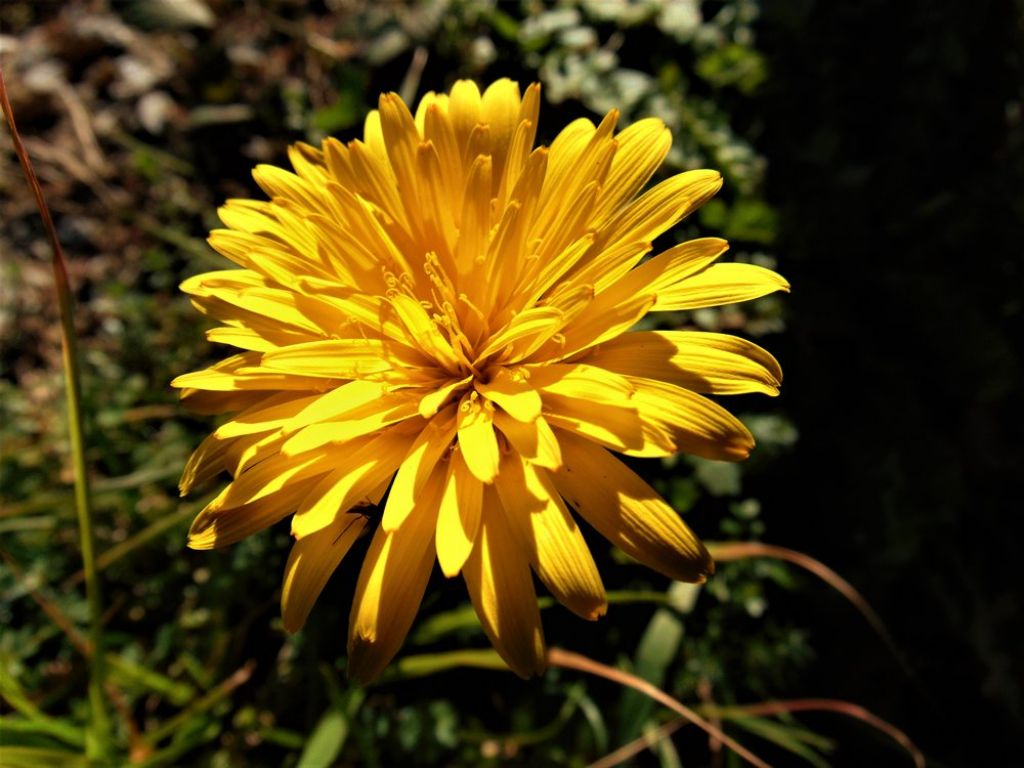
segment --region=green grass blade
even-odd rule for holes
[[[49,209],[29,157],[18,132],[3,76],[0,69],[0,101],[11,132],[12,140],[26,179],[33,193],[53,251],[52,263],[60,316],[68,427],[74,477],[74,489],[89,615],[90,671],[88,689],[91,720],[86,747],[89,758],[103,759],[109,756],[110,740],[110,722],[104,697],[105,657],[103,652],[102,603],[98,573],[95,566],[95,539],[93,530],[84,439],[84,427],[77,333],[74,320],[74,303],[66,262]]]

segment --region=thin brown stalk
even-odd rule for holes
[[[623,763],[643,751],[652,748],[663,739],[667,738],[689,722],[685,717],[679,717],[663,724],[651,732],[642,735],[588,765],[587,768],[613,768]]]
[[[768,764],[688,707],[647,681],[633,674],[614,668],[573,652],[558,648],[549,648],[547,659],[550,665],[586,672],[632,688],[674,711],[715,738],[738,755],[753,765],[763,768],[768,768]]]
[[[830,567],[816,559],[796,550],[760,542],[708,542],[707,546],[713,558],[720,563],[750,558],[766,558],[783,560],[795,564],[821,579],[845,597],[861,614],[886,645],[905,671],[909,673],[909,668],[881,618],[859,591]]]
[[[861,706],[841,700],[829,699],[800,699],[771,701],[719,709],[721,713],[738,712],[753,716],[765,716],[806,711],[826,711],[835,712],[862,721],[887,735],[907,751],[913,760],[917,768],[925,768],[925,759],[923,754],[906,733]]]
[[[728,716],[742,715],[756,717],[814,711],[830,711],[860,720],[884,733],[906,750],[918,768],[926,768],[924,755],[904,732],[864,708],[846,701],[829,699],[802,699],[798,700],[781,700],[725,707],[703,706],[699,708],[713,720]],[[655,730],[639,737],[590,764],[587,768],[614,768],[637,754],[656,745],[662,739],[667,738],[691,721],[683,717],[679,717],[660,726]]]

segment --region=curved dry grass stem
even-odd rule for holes
[[[690,723],[685,717],[679,717],[663,724],[654,730],[641,736],[609,753],[600,759],[589,764],[586,768],[613,768],[645,750],[652,748],[661,740],[670,736],[682,727]]]
[[[910,675],[910,669],[881,618],[859,591],[835,571],[823,563],[799,551],[779,546],[757,542],[705,542],[715,561],[725,562],[757,557],[784,560],[800,567],[815,575],[845,597],[861,614],[886,645],[906,673]]]
[[[555,647],[549,649],[547,658],[550,665],[586,672],[632,688],[674,711],[718,740],[724,745],[753,765],[763,768],[768,768],[768,764],[759,758],[715,726],[686,706],[649,682],[633,674],[606,665],[579,654]]]
[[[720,711],[736,711],[748,715],[759,716],[806,711],[831,711],[862,721],[887,735],[905,749],[911,756],[917,768],[925,768],[925,759],[923,753],[904,732],[863,707],[842,700],[828,699],[800,699],[794,700],[769,701],[756,704],[725,708]]]
[[[60,316],[68,427],[74,476],[75,497],[89,616],[88,642],[92,652],[89,658],[89,693],[91,724],[87,746],[88,757],[101,758],[105,756],[110,735],[110,724],[104,698],[105,664],[103,648],[101,591],[95,561],[95,546],[84,442],[84,430],[77,334],[74,321],[74,303],[66,261],[49,208],[28,154],[17,128],[7,91],[2,68],[0,68],[0,105],[8,123],[15,151],[20,161],[25,178],[33,194],[53,252],[52,262]]]
[[[884,733],[906,750],[913,760],[917,768],[925,768],[926,762],[923,754],[907,735],[901,730],[862,707],[842,700],[826,699],[773,700],[754,704],[725,707],[701,707],[710,717],[731,714],[741,714],[749,716],[762,716],[805,711],[830,711],[860,720]],[[690,722],[683,716],[663,724],[653,731],[636,738],[591,764],[586,768],[613,768],[646,749],[650,749],[662,739],[667,738]]]

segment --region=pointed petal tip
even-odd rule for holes
[[[294,635],[304,626],[304,622],[297,622],[288,620],[282,614],[282,625],[287,634]]]
[[[533,678],[543,675],[547,670],[548,666],[546,648],[543,653],[539,655],[530,662],[520,663],[514,663],[508,658],[503,655],[503,660],[512,672],[521,679],[527,681]]]
[[[461,574],[462,570],[462,567],[455,568],[451,567],[446,564],[441,564],[441,570],[446,579],[450,579],[454,578]]]
[[[360,635],[355,635],[350,639],[348,651],[348,659],[346,668],[347,676],[353,681],[362,686],[368,685],[375,681],[390,662],[392,657],[382,658],[377,648],[377,643],[373,640]]]

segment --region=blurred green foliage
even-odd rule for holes
[[[211,423],[180,410],[167,383],[177,374],[203,366],[220,355],[203,340],[204,323],[174,287],[183,278],[223,264],[202,242],[224,197],[258,195],[247,172],[258,161],[282,163],[290,140],[354,135],[379,90],[400,89],[406,97],[449,86],[455,77],[539,79],[544,85],[541,136],[547,142],[570,117],[622,110],[622,124],[654,114],[668,123],[675,140],[665,171],[714,166],[726,175],[726,191],[674,235],[719,234],[732,240],[735,258],[769,265],[777,220],[763,196],[764,160],[751,143],[758,126],[749,116],[748,97],[769,75],[754,36],[760,5],[752,0],[582,0],[558,3],[439,0],[417,3],[324,2],[313,12],[290,0],[255,4],[139,1],[115,12],[95,3],[55,7],[5,3],[5,29],[21,40],[8,70],[24,134],[43,138],[34,145],[80,288],[86,408],[118,752],[110,764],[226,766],[584,765],[668,719],[668,714],[635,693],[558,669],[529,684],[499,670],[459,586],[436,578],[402,656],[379,683],[363,691],[344,681],[344,629],[360,551],[340,567],[302,633],[288,637],[277,619],[279,582],[290,538],[284,525],[217,553],[194,553],[184,547],[187,524],[205,500],[179,500],[176,475]],[[12,287],[3,310],[3,377],[0,381],[0,471],[5,506],[0,514],[0,674],[3,762],[12,766],[82,765],[86,665],[77,641],[86,621],[61,411],[59,356],[46,307],[45,253],[31,210],[15,200],[22,193],[6,156],[7,211],[5,282]],[[766,560],[728,564],[704,589],[669,583],[591,539],[614,604],[600,624],[583,624],[544,598],[547,640],[635,672],[687,702],[729,705],[784,695],[793,676],[813,659],[805,632],[772,614],[772,600],[802,585],[786,567]],[[771,524],[751,487],[796,440],[795,427],[768,400],[737,398],[731,403],[758,436],[760,451],[743,467],[689,459],[637,465],[705,539],[760,539]],[[833,744],[790,721],[736,715],[728,723],[759,750],[818,765]],[[783,331],[781,304],[773,296],[748,305],[677,314],[670,324],[760,336]],[[44,152],[78,128],[49,96],[65,86],[90,108],[96,140],[107,162],[76,176],[74,158]],[[693,734],[665,742],[648,758],[661,766],[710,762],[706,739]],[[56,66],[58,85],[38,90]]]

